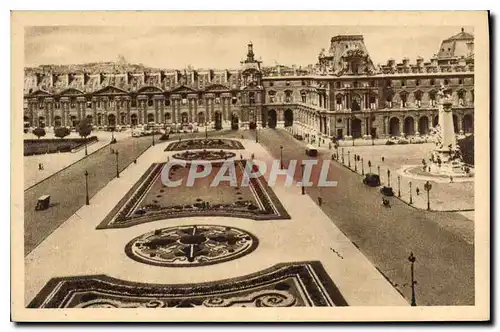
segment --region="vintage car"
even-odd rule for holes
[[[318,155],[318,151],[317,148],[311,145],[307,145],[305,151],[306,155],[314,157]]]
[[[380,186],[380,184],[381,184],[379,175],[372,173],[366,173],[364,179],[363,178],[363,183],[369,186],[374,187]]]

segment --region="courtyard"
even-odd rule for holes
[[[304,144],[282,130],[262,129],[256,144],[254,131],[211,132],[210,148],[200,142],[203,134],[179,136],[152,146],[147,138],[122,140],[129,147],[141,143],[146,149],[137,155],[137,163],[124,164],[119,178],[113,178],[112,171],[93,192],[89,205],[84,205],[80,198],[54,220],[54,207],[46,217],[50,225],[45,232],[27,232],[37,239],[26,255],[26,304],[32,307],[165,307],[228,306],[313,306],[408,305],[410,300],[410,266],[407,257],[411,250],[418,258],[416,277],[418,281],[417,296],[419,305],[469,304],[474,302],[473,222],[458,213],[435,210],[431,212],[405,203],[404,197],[389,210],[380,206],[380,194],[361,184],[360,164],[348,166],[347,153],[363,155],[365,171],[370,170],[365,160],[372,160],[372,173],[380,164],[382,181],[387,168],[397,170],[402,163],[417,164],[430,147],[425,145],[344,147],[345,165],[335,160],[330,166],[328,180],[338,181],[338,186],[329,188],[307,188],[303,196],[299,186],[283,186],[284,177],[278,177],[277,184],[269,187],[268,172],[247,186],[232,186],[223,181],[216,187],[210,186],[222,160],[235,161],[236,182],[240,183],[244,164],[252,159],[267,161],[282,159],[285,169],[291,160],[312,159],[304,155]],[[197,179],[194,186],[166,187],[159,178],[164,163],[178,158],[187,162],[209,159],[214,170],[205,178]],[[52,185],[65,184],[65,172],[78,173],[88,166],[76,164],[50,179]],[[186,179],[188,168],[170,169],[168,175],[172,181]],[[333,150],[321,147],[319,159],[331,160]],[[40,223],[40,216],[30,211],[27,226]],[[99,154],[92,154],[88,162],[98,167]],[[299,167],[295,173],[294,182],[301,180]],[[384,164],[378,158],[384,151]],[[319,195],[324,202],[318,207]]]
[[[158,182],[143,180],[151,177],[152,168],[172,158],[176,151],[164,151],[171,141],[150,147],[137,159],[137,163],[123,169],[119,177],[111,181],[93,196],[89,205],[83,205],[26,256],[26,304],[32,307],[108,307],[289,306],[408,305],[406,300],[317,206],[313,199],[302,195],[299,188],[292,189],[279,185],[268,187],[266,177],[257,179],[262,192],[255,190],[257,184],[246,187],[221,186],[216,188],[206,186],[209,180],[197,182],[190,192],[185,187],[165,188]],[[145,222],[129,224],[125,227],[102,227],[102,222],[128,204],[130,191],[134,193],[145,184],[146,189],[131,206],[130,212],[155,201],[163,206],[192,205],[208,201],[213,205],[230,204],[232,210],[225,214],[209,215],[200,214],[193,209],[182,215],[167,217],[163,214],[152,216]],[[287,218],[275,215],[265,220],[257,220],[250,215],[238,215],[237,201],[247,201],[258,207],[250,212],[261,210],[263,197],[269,198],[273,209]],[[244,148],[239,159],[273,159],[266,148],[250,139],[237,138]],[[185,176],[179,169],[172,176],[181,178]]]

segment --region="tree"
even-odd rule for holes
[[[92,126],[87,118],[85,118],[79,122],[77,130],[78,130],[79,135],[85,139],[85,153],[86,157],[88,155],[87,148],[87,137],[91,134],[92,128]]]
[[[38,127],[34,129],[33,132],[34,135],[37,136],[38,139],[40,139],[40,137],[44,137],[46,134],[46,133],[45,129],[41,128],[42,127]]]
[[[70,132],[69,128],[65,127],[57,127],[54,131],[55,136],[58,137],[62,139],[70,134]]]

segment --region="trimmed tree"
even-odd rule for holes
[[[41,128],[42,127],[38,127],[34,129],[33,132],[34,135],[37,136],[38,139],[40,139],[40,137],[44,137],[46,134],[46,133],[45,129]]]
[[[66,127],[57,127],[54,131],[55,136],[62,139],[70,134],[70,129]]]
[[[87,118],[86,118],[79,122],[78,127],[77,129],[80,136],[84,138],[85,144],[85,153],[86,157],[88,155],[87,148],[87,137],[91,134],[92,128],[92,126]]]

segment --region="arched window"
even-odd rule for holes
[[[285,93],[285,102],[288,103],[292,102],[292,91],[288,90],[286,90]]]

